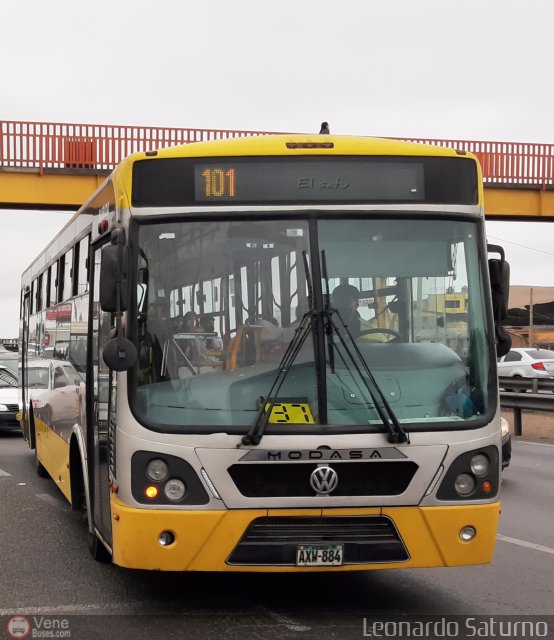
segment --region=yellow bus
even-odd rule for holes
[[[496,357],[508,347],[497,324],[506,310],[508,267],[500,248],[486,246],[480,167],[472,154],[391,140],[323,135],[286,135],[205,142],[131,155],[122,162],[23,275],[21,305],[22,430],[36,456],[37,472],[54,480],[75,510],[86,510],[90,552],[122,567],[179,571],[332,571],[472,565],[491,561],[498,524],[501,444]],[[464,301],[456,313],[449,313],[452,299]],[[488,259],[491,248],[501,257]]]

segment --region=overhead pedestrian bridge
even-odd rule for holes
[[[0,121],[0,208],[76,210],[101,183],[118,162],[131,153],[202,141],[269,134],[274,132],[104,125]],[[554,219],[554,144],[409,138],[403,140],[453,148],[475,154],[481,163],[485,185],[485,208],[487,217],[510,219],[541,220]]]

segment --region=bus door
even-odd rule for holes
[[[94,526],[103,539],[111,546],[112,536],[110,506],[110,479],[114,472],[115,458],[115,424],[116,374],[107,367],[102,357],[103,348],[110,338],[113,321],[112,314],[101,310],[99,302],[99,288],[101,253],[102,246],[92,247],[91,256],[94,264],[90,316],[91,338],[91,357],[89,361],[89,375],[87,379],[93,383],[87,385],[87,405],[89,409],[89,428],[87,432],[88,467],[92,517]]]
[[[19,370],[19,381],[22,395],[21,400],[22,421],[21,423],[23,435],[26,441],[29,442],[31,448],[35,447],[34,435],[30,427],[30,408],[26,402],[30,401],[27,386],[27,369],[28,353],[29,333],[30,311],[31,294],[30,289],[23,292],[22,307],[22,330],[20,350],[21,356],[21,366]]]

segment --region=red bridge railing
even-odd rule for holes
[[[202,141],[270,134],[274,132],[129,126],[0,121],[0,169],[26,170],[37,171],[41,174],[52,171],[108,172],[127,155],[139,151],[146,151],[176,145]],[[402,138],[409,141],[430,144],[472,152],[480,159],[485,183],[501,186],[532,186],[540,188],[554,188],[554,145],[528,143],[410,138]]]
[[[51,170],[79,169],[98,171],[109,171],[129,154],[141,151],[147,151],[182,144],[212,140],[269,134],[274,132],[174,128],[104,125],[74,124],[0,121],[0,168],[27,169],[38,169],[40,173]]]

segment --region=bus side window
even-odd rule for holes
[[[64,287],[65,271],[64,266],[65,260],[65,256],[62,256],[57,263],[57,280],[56,278],[57,293],[56,302],[62,302],[64,298]]]
[[[72,275],[74,271],[72,267],[73,265],[73,247],[67,251],[64,257],[64,273],[63,296],[62,301],[69,300],[72,296],[73,290],[72,279]]]
[[[50,266],[49,271],[49,286],[48,307],[53,306],[57,301],[57,289],[56,291],[57,284],[58,262],[56,262]]]
[[[86,237],[82,239],[76,247],[75,267],[74,268],[74,295],[80,295],[88,291],[88,259],[90,236],[87,235]]]
[[[40,311],[43,307],[42,288],[43,290],[43,274],[40,274],[37,280],[36,291],[36,311]]]

